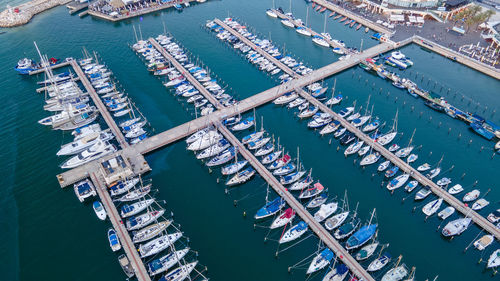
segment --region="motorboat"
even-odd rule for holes
[[[432,191],[427,187],[423,187],[416,193],[415,198],[416,201],[425,199],[426,197],[432,193]]]
[[[482,209],[488,205],[489,205],[489,201],[483,198],[481,198],[474,202],[473,204],[471,208],[472,208],[472,210],[478,211]]]
[[[443,228],[442,232],[443,236],[448,237],[459,235],[467,229],[473,219],[466,217],[465,218],[461,218],[454,220],[450,222]]]
[[[500,221],[500,209],[498,209],[488,215],[487,217],[488,221],[490,221],[492,223],[498,223],[496,222]]]
[[[314,257],[306,272],[306,274],[311,274],[320,270],[326,267],[330,263],[334,256],[334,254],[330,249],[326,248],[325,249],[321,251],[318,255]]]
[[[297,224],[293,226],[288,230],[284,233],[284,235],[280,238],[279,243],[281,244],[289,242],[299,238],[300,237],[308,230],[308,225],[303,221],[302,221]]]
[[[462,186],[459,184],[455,184],[455,185],[448,189],[448,193],[452,194],[453,195],[457,194],[463,191],[464,190]]]
[[[438,199],[436,199],[428,203],[422,208],[422,211],[426,216],[430,216],[434,214],[440,207],[443,201],[442,197]]]
[[[116,152],[116,148],[112,145],[106,142],[99,141],[93,145],[85,150],[70,158],[64,162],[61,166],[61,168],[66,169],[73,168],[77,167],[94,160],[110,154]]]
[[[387,160],[383,162],[378,166],[377,170],[380,172],[385,171],[389,166],[391,162],[388,160]]]
[[[405,190],[409,193],[411,193],[418,185],[418,181],[414,180],[410,181],[405,187]]]
[[[273,221],[270,227],[272,229],[278,228],[283,226],[287,224],[292,221],[296,214],[296,213],[292,208],[288,208],[279,216]]]
[[[94,186],[90,180],[86,179],[85,180],[78,182],[74,184],[74,190],[76,195],[80,202],[84,202],[86,198],[88,198],[92,196],[96,196],[96,191]]]
[[[133,235],[132,239],[133,243],[140,243],[151,239],[157,236],[163,232],[163,231],[173,222],[169,220],[165,220],[151,225],[141,229],[133,234]]]
[[[337,228],[338,227],[346,220],[349,214],[349,211],[346,211],[333,216],[325,221],[325,228],[330,231]]]
[[[132,278],[135,274],[134,268],[133,267],[128,258],[125,254],[123,254],[118,257],[118,259],[119,263],[122,268],[124,272],[127,276],[128,278]]]
[[[164,235],[159,237],[144,244],[140,245],[138,250],[142,259],[156,254],[166,249],[176,241],[183,236],[181,232],[176,232],[176,233]]]
[[[260,219],[268,217],[273,215],[280,211],[284,206],[285,206],[286,202],[282,197],[278,197],[273,200],[269,202],[266,203],[263,207],[259,209],[254,217],[256,219]]]
[[[111,248],[113,252],[115,252],[121,249],[121,245],[115,230],[112,228],[110,228],[107,234],[109,243]]]
[[[147,264],[147,268],[150,275],[151,276],[152,276],[165,272],[184,258],[184,256],[188,253],[190,249],[189,248],[185,248],[185,249],[175,251],[168,254],[159,258],[153,260]]]
[[[441,187],[447,186],[447,185],[451,183],[451,179],[446,177],[443,177],[443,178],[437,181],[437,185]]]
[[[482,237],[474,242],[474,247],[480,251],[484,250],[487,247],[493,243],[495,239],[493,235],[487,234],[488,235],[483,235]]]
[[[331,215],[337,210],[338,204],[337,202],[331,202],[333,203],[329,203],[321,205],[318,211],[314,214],[314,218],[317,222],[321,222],[327,218]]]
[[[439,218],[443,220],[444,220],[450,216],[455,212],[455,208],[451,206],[449,206],[439,212],[438,215]]]
[[[470,202],[475,200],[479,197],[480,193],[481,192],[477,189],[475,189],[465,194],[463,198],[463,202]]]
[[[426,163],[423,164],[418,167],[417,168],[418,171],[421,172],[429,170],[431,168],[430,164]]]
[[[101,220],[105,220],[107,216],[106,210],[104,208],[101,202],[99,201],[94,201],[93,204],[93,209],[96,214],[97,217]]]

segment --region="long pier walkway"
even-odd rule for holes
[[[395,32],[379,24],[373,22],[367,19],[352,12],[332,3],[324,0],[314,0],[312,1],[321,6],[326,7],[328,10],[333,11],[348,18],[352,19],[359,23],[367,27],[380,33],[386,34],[390,36]]]
[[[335,254],[351,271],[355,275],[359,278],[368,281],[376,281],[350,254],[347,250],[342,247],[338,241],[334,239],[330,233],[322,225],[315,220],[313,216],[276,178],[239,140],[224,126],[220,125],[218,129],[232,145],[238,148],[238,152],[249,162],[262,177],[281,197],[285,199],[288,205],[295,210],[298,215],[304,220],[315,234],[324,242],[326,246],[332,250]]]
[[[121,244],[135,272],[136,277],[140,281],[150,281],[151,279],[135,247],[125,226],[122,222],[122,220],[107,190],[106,184],[99,174],[95,172],[91,172],[90,177],[97,191],[98,195],[115,230],[119,238]]]
[[[49,69],[54,69],[67,66],[70,65],[70,61],[69,60],[56,64],[48,66]],[[29,72],[29,75],[34,75],[42,73],[46,71],[46,69],[45,68],[42,68],[32,71]]]
[[[103,103],[92,85],[78,64],[75,60],[71,60],[70,63],[74,70],[77,75],[91,97],[94,103],[97,107],[104,119],[108,126],[112,131],[116,138],[122,148],[125,148],[129,146],[124,136],[104,104]]]
[[[199,92],[211,103],[218,109],[224,108],[223,106],[206,88],[202,86],[200,82],[186,69],[170,54],[153,38],[149,38],[149,42],[167,59],[168,59],[175,68],[195,87],[196,87]]]

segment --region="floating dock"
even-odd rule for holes
[[[54,65],[52,65],[47,68],[51,69],[54,69],[67,66],[70,64],[70,61],[68,60]],[[45,69],[43,68],[40,69],[32,71],[29,72],[29,75],[34,75],[39,74],[45,72]]]

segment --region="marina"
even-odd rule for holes
[[[495,185],[490,175],[497,159],[490,142],[464,120],[468,127],[439,113],[451,108],[498,123],[495,99],[485,105],[496,83],[494,70],[456,58],[446,48],[417,36],[398,42],[388,40],[346,56],[324,59],[327,48],[321,48],[288,31],[264,12],[271,3],[258,2],[250,5],[229,0],[222,3],[210,1],[179,13],[173,9],[160,12],[162,24],[156,14],[129,20],[134,26],[74,17],[70,22],[89,22],[117,35],[105,45],[85,40],[82,59],[69,58],[49,66],[46,55],[41,58],[43,67],[21,76],[11,69],[3,75],[18,84],[6,85],[6,90],[32,93],[16,95],[24,106],[13,108],[17,122],[29,130],[20,131],[19,153],[9,155],[19,158],[14,176],[20,211],[20,239],[24,241],[36,231],[46,238],[36,237],[26,245],[53,245],[51,260],[60,264],[63,278],[98,276],[97,280],[128,276],[140,280],[228,280],[252,266],[240,279],[319,280],[387,280],[396,276],[402,280],[448,279],[491,280],[496,274],[499,232]],[[326,2],[314,0],[315,5],[294,1],[294,15],[309,14],[310,28],[322,26],[324,18],[348,23],[338,38],[350,42],[348,31],[355,37],[358,23],[364,30],[370,24],[333,11]],[[39,38],[36,43],[53,55],[71,57],[78,52],[64,43],[58,45]],[[405,70],[391,65],[378,68],[394,52],[411,56],[414,65]],[[58,216],[60,225],[25,225],[29,217],[47,221],[44,214]],[[20,248],[21,281],[36,276],[26,269],[27,248]],[[77,230],[71,239],[50,236],[64,226]],[[5,56],[17,59],[32,54],[32,45]],[[454,70],[438,77],[431,65],[443,65]],[[70,262],[58,254],[63,252],[82,252]],[[369,73],[357,65],[362,63],[384,71]],[[417,102],[397,86],[429,102]],[[434,99],[433,92],[442,94],[445,105]],[[45,99],[45,114],[41,114],[39,98]],[[62,6],[53,12],[68,15]],[[142,34],[161,34],[142,40]],[[31,171],[48,177],[30,177]],[[54,190],[55,181],[62,187],[74,187]],[[435,80],[444,80],[443,84],[432,87]],[[468,271],[455,266],[467,263]],[[90,55],[85,48],[99,50]],[[40,272],[41,280],[51,273]],[[420,48],[432,49],[434,53],[427,53]],[[276,1],[284,7],[289,1]],[[83,250],[92,248],[92,256]],[[246,16],[239,7],[250,11]],[[34,263],[33,270],[42,268]]]

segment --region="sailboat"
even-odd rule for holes
[[[168,254],[157,259],[155,259],[147,264],[147,268],[150,275],[151,276],[153,276],[166,271],[173,266],[183,259],[184,256],[188,253],[190,249],[189,248],[185,248],[185,249],[175,251]]]
[[[403,174],[399,176],[390,181],[387,185],[387,189],[390,191],[394,190],[400,187],[406,183],[410,176],[409,174]]]
[[[422,209],[422,211],[425,215],[430,216],[434,214],[440,207],[444,199],[440,198],[427,203]]]
[[[488,260],[487,267],[488,268],[495,268],[499,266],[500,264],[500,249],[497,249],[491,254]]]
[[[314,218],[317,222],[321,222],[327,218],[331,215],[337,210],[338,204],[337,202],[334,202],[330,203],[321,205],[318,211],[314,214]]]
[[[377,228],[378,224],[371,224],[372,220],[375,213],[375,208],[372,213],[372,215],[368,224],[362,227],[349,238],[346,243],[346,249],[349,250],[357,248],[362,246],[367,242],[375,235]]]
[[[182,237],[182,233],[180,232],[176,232],[176,233],[164,235],[139,246],[139,251],[141,258],[143,258],[151,256],[156,254],[164,250],[174,243],[180,238]]]
[[[241,184],[247,181],[255,174],[255,170],[251,167],[249,167],[239,172],[228,181],[227,180],[226,185],[230,186],[234,186],[240,184]]]
[[[125,223],[127,230],[131,231],[134,230],[140,229],[150,224],[155,221],[164,214],[165,210],[162,209],[158,211],[149,211],[136,217],[132,216],[126,219]]]
[[[311,262],[306,273],[307,274],[311,274],[322,269],[328,265],[330,263],[334,256],[333,252],[330,249],[326,248],[320,252]]]
[[[179,266],[178,268],[174,269],[168,273],[162,278],[159,280],[166,281],[182,281],[187,278],[188,278],[190,274],[194,269],[196,266],[198,262],[196,261],[191,263]]]
[[[308,230],[308,226],[304,221],[300,221],[299,223],[293,226],[288,230],[284,233],[284,235],[280,238],[279,243],[281,244],[292,241],[299,238],[300,237]]]
[[[388,253],[384,253],[383,255],[372,261],[369,265],[367,269],[367,271],[372,272],[377,271],[381,269],[389,263],[391,259],[391,255]]]
[[[280,211],[280,210],[285,206],[286,202],[282,197],[278,197],[273,200],[269,202],[266,203],[263,207],[259,209],[254,217],[256,219],[262,219],[273,215]]]
[[[408,272],[405,267],[403,263],[403,265],[399,266],[399,264],[402,258],[402,256],[400,256],[394,267],[387,272],[382,278],[381,280],[384,281],[397,281],[402,280],[406,275],[407,277]]]
[[[272,229],[278,228],[283,226],[292,221],[296,214],[296,212],[291,208],[287,208],[284,212],[273,221],[270,227]]]
[[[395,137],[397,134],[397,127],[398,111],[396,111],[396,115],[395,116],[393,125],[390,131],[387,133],[377,138],[377,142],[382,145],[386,145],[392,141]]]
[[[371,257],[377,248],[379,244],[378,242],[374,242],[374,243],[367,245],[360,249],[360,250],[355,256],[356,260],[360,261],[365,260]]]
[[[339,264],[339,265],[327,273],[322,280],[323,281],[343,281],[349,272],[349,268],[344,264]]]
[[[132,238],[133,243],[140,243],[151,239],[157,236],[163,232],[172,222],[173,221],[167,220],[160,222],[157,223],[144,228],[134,233],[133,237]]]

